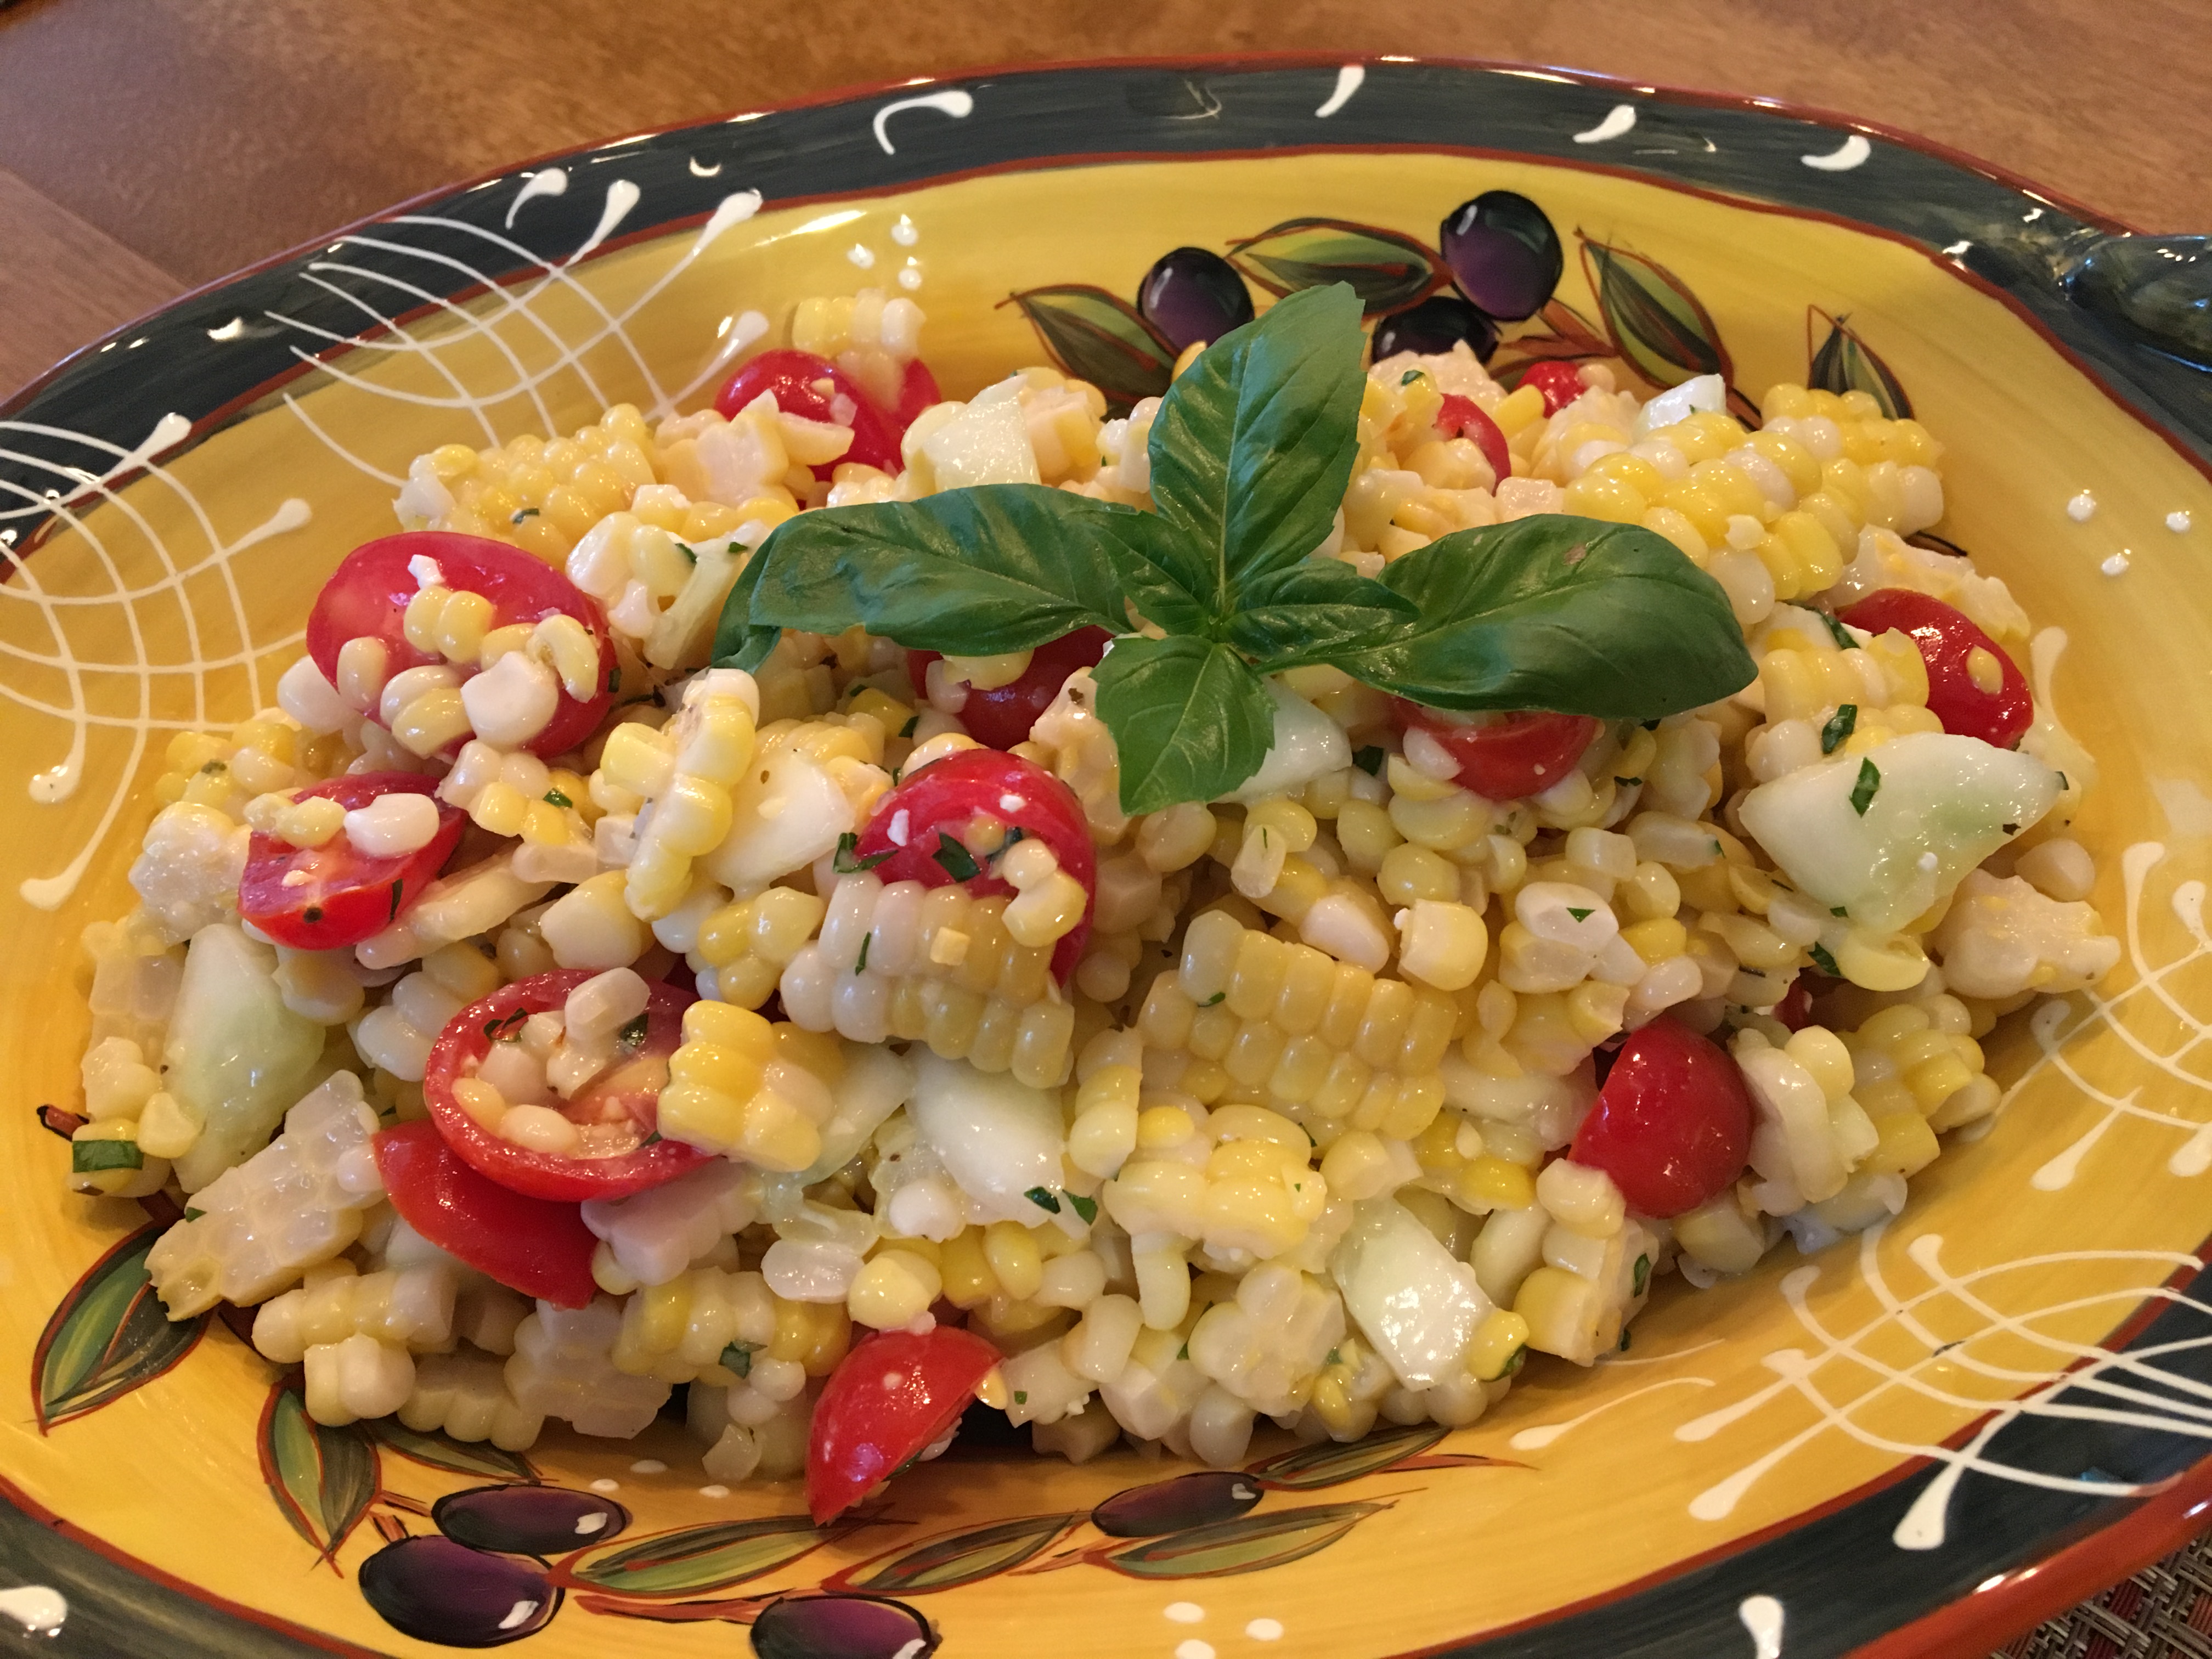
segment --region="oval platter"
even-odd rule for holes
[[[2212,951],[2203,909],[2212,854],[2210,584],[2212,399],[2203,368],[2202,244],[2145,237],[1969,159],[1843,118],[1541,70],[1401,59],[1260,58],[1034,67],[854,93],[620,139],[434,193],[197,293],[83,350],[0,407],[0,824],[8,952],[0,964],[0,1146],[11,1182],[0,1224],[0,1632],[55,1655],[432,1654],[513,1640],[533,1655],[1060,1656],[1767,1658],[1980,1653],[2174,1546],[2212,1500],[2212,1286],[2197,1287],[2212,1207]],[[1500,187],[1540,204],[1570,252],[1557,304],[1506,343],[1500,360],[1605,357],[1657,386],[1717,368],[1747,403],[1781,380],[1868,392],[1943,439],[1949,539],[2008,582],[2037,619],[2036,684],[2103,769],[2081,825],[2124,958],[2101,987],[2002,1026],[1987,1044],[2005,1103],[1986,1133],[1932,1166],[1894,1222],[1694,1297],[1672,1286],[1595,1376],[1546,1361],[1473,1427],[1389,1429],[1352,1447],[1258,1443],[1224,1510],[1154,1488],[1187,1471],[1118,1450],[1079,1468],[983,1445],[915,1473],[867,1524],[813,1528],[793,1487],[708,1488],[679,1423],[618,1444],[551,1434],[526,1455],[304,1416],[296,1382],[216,1318],[171,1326],[146,1289],[147,1207],[64,1195],[85,1015],[79,932],[126,907],[125,878],[171,737],[266,706],[320,578],[356,543],[384,532],[413,455],[571,429],[618,401],[655,414],[697,405],[755,325],[805,295],[896,286],[926,307],[929,359],[952,396],[1048,358],[1126,396],[1165,382],[1128,301],[1155,258],[1195,244],[1290,285],[1424,258],[1455,204]],[[616,1528],[564,1558],[488,1558],[526,1613],[487,1628],[456,1583],[448,1644],[402,1636],[372,1605],[375,1559],[453,1492],[540,1483],[615,1495]],[[1098,1524],[1114,1498],[1157,1515],[1142,1539]]]

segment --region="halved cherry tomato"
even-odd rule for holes
[[[968,843],[987,844],[989,831],[1018,827],[1024,836],[1042,839],[1059,860],[1060,869],[1081,883],[1087,893],[1085,917],[1055,945],[1052,970],[1064,983],[1079,962],[1096,902],[1096,856],[1079,803],[1066,787],[1033,763],[994,749],[962,750],[921,768],[884,796],[860,836],[856,854],[885,883],[911,879],[932,887],[959,880],[974,895],[1011,894],[1014,890],[994,872],[993,855],[974,852]]]
[[[1086,627],[1035,649],[1029,668],[1012,683],[985,690],[969,690],[958,716],[969,733],[992,748],[1007,750],[1029,739],[1031,727],[1059,693],[1068,677],[1081,668],[1095,666],[1103,658],[1112,636],[1104,628]],[[918,696],[926,694],[927,665],[939,659],[939,653],[917,650],[908,653],[908,673]]]
[[[1928,707],[1948,733],[1978,738],[1999,748],[2014,748],[2033,722],[2033,698],[2027,680],[2008,654],[1965,614],[1934,597],[1909,589],[1876,590],[1839,613],[1841,621],[1875,635],[1899,629],[1911,637],[1926,665],[1929,684]],[[1996,690],[1985,690],[1974,681],[1970,659],[1977,648],[1988,653],[2000,681]]]
[[[726,417],[733,416],[764,392],[774,393],[780,410],[814,421],[848,426],[854,434],[852,445],[837,461],[816,465],[812,470],[818,479],[832,477],[836,466],[851,461],[893,473],[902,471],[901,440],[916,414],[941,399],[933,374],[918,358],[907,366],[896,407],[887,410],[870,397],[843,368],[817,355],[788,348],[766,351],[748,361],[727,380],[715,399],[715,409]],[[841,410],[836,401],[842,395],[850,407]]]
[[[1550,359],[1532,364],[1522,374],[1520,386],[1534,386],[1543,397],[1546,416],[1553,415],[1574,401],[1587,389],[1575,364]]]
[[[402,1218],[428,1242],[511,1289],[562,1307],[580,1308],[589,1304],[596,1291],[591,1265],[597,1241],[582,1223],[579,1205],[526,1196],[485,1177],[455,1154],[432,1121],[416,1121],[379,1132],[371,1145],[387,1196]]]
[[[616,1151],[605,1156],[568,1156],[531,1150],[496,1134],[471,1115],[454,1097],[454,1085],[472,1073],[494,1042],[516,1032],[530,1014],[560,1010],[574,988],[596,975],[586,969],[544,973],[506,986],[455,1015],[432,1048],[423,1078],[424,1099],[446,1143],[467,1164],[500,1185],[534,1198],[560,1200],[621,1198],[672,1180],[703,1163],[708,1155],[684,1143],[657,1138],[658,1096],[667,1081],[666,1059],[680,1043],[683,1012],[697,996],[663,982],[650,985],[646,1030],[640,1040],[619,1051],[614,1063],[558,1109],[578,1123],[617,1125],[625,1130]]]
[[[370,857],[357,851],[343,832],[319,848],[301,848],[258,830],[252,834],[239,891],[240,915],[278,944],[307,951],[350,947],[385,929],[436,878],[467,827],[465,813],[438,802],[439,828],[432,841],[415,853],[392,857]],[[300,789],[297,799],[330,799],[352,811],[388,793],[407,793],[434,796],[437,780],[419,775],[386,772],[349,775]]]
[[[588,628],[600,645],[598,689],[593,696],[579,702],[562,690],[552,719],[525,747],[542,757],[556,756],[580,744],[595,731],[610,704],[616,660],[611,640],[599,607],[558,571],[536,557],[506,544],[456,532],[408,532],[366,543],[349,555],[326,582],[311,612],[306,635],[309,652],[325,678],[336,682],[339,652],[349,641],[363,636],[379,638],[386,646],[387,674],[441,660],[409,643],[404,631],[404,611],[419,587],[409,563],[416,556],[434,559],[448,587],[479,593],[493,603],[493,626],[537,622],[556,613],[571,616]]]
[[[1475,442],[1492,468],[1495,480],[1501,482],[1512,476],[1511,458],[1505,437],[1491,416],[1472,400],[1460,394],[1446,393],[1434,422],[1436,428],[1448,436],[1463,436]]]
[[[1569,1155],[1576,1163],[1607,1172],[1633,1210],[1658,1218],[1695,1209],[1732,1185],[1747,1166],[1753,1126],[1753,1107],[1746,1084],[1734,1060],[1718,1046],[1663,1016],[1632,1032],[1619,1052],[1596,1099],[1575,1135]]]
[[[818,1526],[851,1506],[951,1431],[974,1398],[976,1388],[1001,1359],[993,1345],[963,1328],[941,1325],[919,1335],[902,1331],[881,1332],[855,1346],[831,1374],[813,1408],[805,1484],[810,1510]]]
[[[1593,717],[1545,712],[1515,713],[1494,716],[1460,716],[1394,698],[1401,729],[1419,729],[1441,744],[1459,763],[1456,783],[1492,801],[1514,800],[1539,793],[1559,781],[1577,762],[1601,730],[1601,723]]]

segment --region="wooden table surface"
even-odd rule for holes
[[[1844,7],[1767,0],[1708,0],[1691,9],[1623,0],[1054,0],[1038,5],[830,0],[799,6],[732,0],[0,0],[0,393],[169,296],[417,192],[562,146],[840,87],[1018,61],[1281,49],[1476,56],[1583,67],[1632,78],[1778,97],[1881,120],[1982,155],[2147,229],[2212,230],[2212,170],[2203,167],[2205,65],[2212,60],[2212,4],[2203,0],[2130,0],[2113,9],[2075,0],[1866,0]]]

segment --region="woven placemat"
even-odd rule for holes
[[[2212,1534],[2209,1534],[2009,1645],[1991,1659],[2212,1659]]]

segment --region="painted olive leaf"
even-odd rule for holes
[[[1429,1450],[1451,1431],[1433,1423],[1389,1427],[1349,1443],[1323,1442],[1282,1452],[1249,1465],[1245,1472],[1269,1486],[1285,1490],[1312,1490],[1346,1482],[1386,1469],[1401,1460]]]
[[[1913,412],[1911,400],[1893,373],[1849,325],[1845,316],[1831,316],[1816,307],[1808,307],[1808,368],[1807,386],[1840,394],[1856,390],[1872,396],[1886,416],[1908,419]],[[1809,347],[1816,320],[1827,325],[1827,334],[1817,349]]]
[[[1584,267],[1616,351],[1646,380],[1663,388],[1697,376],[1717,374],[1732,380],[1732,367],[1711,315],[1686,284],[1668,269],[1644,255],[1583,235],[1582,254]]]
[[[442,1433],[424,1433],[408,1428],[393,1417],[368,1420],[362,1426],[374,1440],[402,1457],[428,1467],[465,1475],[532,1483],[540,1477],[526,1456],[484,1443],[462,1443]]]
[[[1344,220],[1310,216],[1286,221],[1254,236],[1233,242],[1227,257],[1231,263],[1251,280],[1277,295],[1341,282],[1352,287],[1367,316],[1375,316],[1413,304],[1449,282],[1449,274],[1435,254],[1419,240],[1397,232]]]
[[[902,1594],[923,1594],[949,1589],[994,1576],[1021,1565],[1051,1545],[1085,1516],[1079,1513],[1028,1516],[940,1535],[846,1571],[824,1584],[823,1588]]]
[[[1060,284],[1018,292],[1008,296],[1036,329],[1045,349],[1066,372],[1097,386],[1110,404],[1120,413],[1141,398],[1164,394],[1170,384],[1176,353],[1127,302],[1103,289],[1086,284]]]
[[[1262,1571],[1291,1563],[1319,1552],[1347,1534],[1361,1520],[1392,1506],[1385,1502],[1356,1502],[1311,1506],[1250,1516],[1152,1540],[1097,1556],[1099,1564],[1131,1577],[1164,1579],[1227,1577]]]
[[[300,1376],[295,1372],[272,1388],[258,1425],[258,1456],[264,1480],[287,1522],[336,1571],[335,1554],[366,1513],[380,1486],[375,1449],[357,1425],[335,1428],[315,1423],[306,1412]]]
[[[47,1322],[33,1358],[33,1399],[40,1431],[99,1409],[160,1376],[179,1362],[197,1342],[207,1326],[207,1316],[172,1323],[152,1289],[144,1261],[163,1228],[158,1221],[129,1236],[101,1256],[70,1291]]]
[[[567,1577],[574,1583],[631,1596],[701,1595],[750,1581],[799,1559],[841,1534],[842,1528],[818,1528],[806,1515],[772,1516],[688,1528],[581,1553],[563,1564]]]

